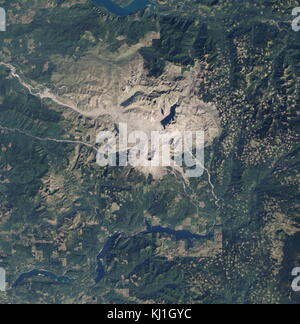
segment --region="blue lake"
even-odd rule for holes
[[[96,283],[100,282],[104,277],[106,273],[105,270],[105,268],[103,264],[103,260],[108,253],[113,249],[115,243],[119,238],[122,235],[119,233],[115,233],[115,234],[108,238],[103,248],[97,257],[97,269],[96,267],[97,276],[95,280]]]
[[[186,241],[188,249],[193,247],[193,240],[203,241],[214,238],[214,233],[206,234],[208,235],[203,235],[195,234],[189,231],[185,230],[179,230],[177,231],[170,228],[159,226],[153,226],[146,222],[147,230],[142,234],[157,233],[163,233],[168,234],[174,236],[176,240],[181,240]]]
[[[35,277],[36,276],[40,276],[47,277],[52,280],[58,283],[70,283],[74,280],[64,276],[58,276],[52,272],[48,271],[35,269],[29,272],[24,273],[20,275],[13,285],[13,287],[16,287],[22,284],[26,279]]]
[[[150,0],[132,0],[132,1],[128,6],[124,7],[122,7],[115,3],[114,1],[110,0],[91,0],[94,5],[103,7],[115,15],[123,17],[134,13],[139,11],[143,9],[149,4],[150,4]]]
[[[193,240],[204,242],[207,240],[210,240],[214,238],[214,234],[213,232],[206,235],[195,234],[189,231],[183,230],[176,231],[170,228],[159,226],[152,226],[149,222],[145,221],[146,228],[147,229],[139,234],[155,234],[159,233],[173,236],[177,241],[184,240],[187,244],[187,248],[193,248]],[[121,233],[116,233],[109,237],[103,247],[103,248],[97,257],[97,265],[96,270],[97,276],[94,282],[98,283],[104,278],[106,274],[105,267],[103,262],[105,258],[113,249],[116,243],[121,236]]]

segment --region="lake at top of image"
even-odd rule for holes
[[[146,6],[150,4],[150,0],[132,0],[132,2],[128,5],[124,7],[122,7],[113,1],[111,0],[91,0],[94,5],[103,7],[109,11],[110,12],[118,16],[126,16],[134,13],[146,8]]]

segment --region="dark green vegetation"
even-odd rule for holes
[[[5,34],[0,34],[0,61],[12,63],[27,78],[51,86],[51,75],[58,67],[52,57],[66,58],[71,56],[76,62],[101,40],[113,53],[123,44],[134,45],[149,31],[160,31],[160,39],[154,40],[152,46],[140,49],[150,75],[157,76],[161,74],[167,61],[178,64],[188,70],[197,59],[203,63],[204,77],[198,95],[205,101],[215,103],[221,116],[223,133],[206,152],[206,165],[210,172],[222,207],[216,208],[206,174],[199,179],[192,179],[190,188],[185,191],[181,181],[170,176],[159,183],[127,169],[111,168],[102,169],[96,165],[92,148],[76,144],[59,143],[51,139],[88,141],[86,130],[96,128],[97,121],[82,118],[48,100],[42,101],[33,96],[14,78],[9,78],[9,69],[0,66],[0,126],[7,128],[0,131],[0,266],[7,270],[9,287],[6,295],[0,294],[0,302],[95,303],[140,303],[149,301],[172,303],[299,303],[299,295],[291,293],[291,270],[300,264],[299,221],[299,91],[300,33],[293,32],[290,25],[292,8],[298,5],[297,0],[288,7],[285,0],[263,1],[218,0],[178,1],[128,17],[117,18],[100,11],[88,3],[66,7],[68,1],[58,1],[55,7],[47,9],[42,0],[40,7],[34,8],[35,1],[0,1],[0,5],[11,10],[9,14],[17,17]],[[196,211],[191,197],[195,194],[205,205],[201,212],[207,219],[206,225],[198,231],[208,230],[217,222],[222,224],[223,250],[219,254],[206,257],[182,257],[175,255],[170,260],[159,253],[162,238],[173,238],[166,234],[145,234],[145,219],[160,218],[162,225],[175,228]],[[110,236],[117,232],[122,233],[109,249],[102,261],[106,274],[99,283],[95,284],[97,256]],[[20,275],[35,269],[46,269],[57,276],[26,278],[18,287],[11,287]],[[29,24],[21,24],[21,15],[30,16],[30,9],[36,11]],[[89,30],[97,41],[93,42],[82,36]],[[75,280],[68,282],[55,280],[65,276]],[[23,11],[17,11],[15,4],[19,4]],[[46,62],[50,62],[48,69],[44,69]],[[126,35],[126,41],[119,37]]]

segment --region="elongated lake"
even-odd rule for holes
[[[124,17],[125,16],[132,14],[145,8],[151,2],[148,0],[132,0],[132,2],[128,5],[126,7],[122,7],[113,1],[111,0],[91,0],[94,5],[103,7],[106,9],[110,12],[118,16]]]

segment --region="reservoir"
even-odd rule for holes
[[[180,240],[186,241],[187,245],[187,248],[192,248],[193,246],[193,240],[201,241],[205,241],[209,239],[213,239],[214,237],[214,233],[206,234],[208,235],[203,235],[195,234],[189,231],[185,230],[179,230],[177,231],[170,228],[159,226],[153,226],[146,222],[147,230],[142,234],[157,233],[161,233],[168,234],[174,236],[177,241]]]
[[[140,233],[144,235],[152,233],[153,234],[166,234],[174,237],[178,241],[182,240],[187,242],[187,248],[193,248],[193,240],[204,242],[207,240],[212,240],[214,237],[214,233],[210,233],[206,235],[195,234],[189,231],[185,230],[174,230],[170,228],[166,227],[158,226],[152,226],[149,222],[145,221],[146,230]],[[97,264],[96,271],[97,275],[94,282],[98,283],[104,278],[106,274],[105,267],[103,262],[106,256],[110,254],[118,240],[121,236],[121,233],[115,233],[107,239],[106,243],[105,243],[103,248],[97,257]]]
[[[128,5],[126,7],[122,7],[116,3],[112,0],[91,0],[94,5],[98,6],[103,7],[110,12],[118,16],[122,17],[127,16],[134,13],[146,8],[147,5],[150,4],[150,0],[132,0],[132,2]]]
[[[122,235],[119,233],[115,233],[115,234],[110,237],[109,237],[100,253],[98,254],[97,259],[97,266],[96,270],[97,276],[95,280],[96,283],[100,282],[104,277],[106,273],[105,270],[105,268],[103,264],[103,260],[106,256],[113,248],[116,242],[119,238]]]
[[[47,277],[52,280],[58,283],[69,283],[73,281],[73,280],[67,277],[63,276],[59,276],[49,271],[36,269],[29,272],[21,274],[18,279],[17,279],[13,285],[13,287],[16,287],[22,284],[27,279],[32,278],[36,276],[40,276]]]

